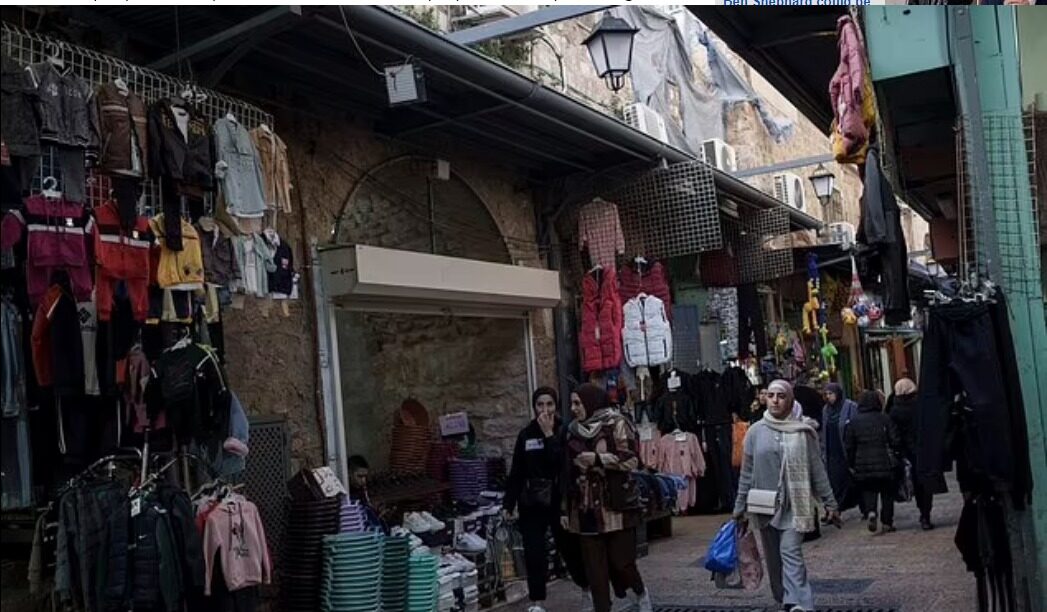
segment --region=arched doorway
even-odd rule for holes
[[[403,400],[413,398],[425,406],[433,423],[440,415],[466,411],[479,443],[501,454],[509,453],[517,432],[529,420],[529,394],[533,383],[534,366],[527,319],[515,317],[433,315],[387,308],[380,311],[337,307],[334,315],[346,456],[362,455],[379,476],[390,468],[390,454],[397,442],[392,434],[395,415]],[[504,238],[487,205],[463,178],[452,171],[442,179],[437,177],[437,161],[427,157],[407,156],[390,159],[370,169],[348,196],[330,234],[335,244],[357,244],[502,264],[513,263]]]

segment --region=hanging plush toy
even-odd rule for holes
[[[808,298],[803,308],[803,330],[806,335],[814,335],[818,329],[819,323],[819,312],[821,309],[821,304],[819,298],[819,276],[817,262],[817,256],[812,253],[808,255],[807,264],[808,277],[807,286]]]
[[[852,255],[851,259],[852,275],[849,298],[847,307],[842,309],[841,314],[843,321],[845,325],[859,325],[863,327],[868,326],[868,318],[863,326],[860,319],[868,315],[866,307],[858,308],[866,299],[865,293],[861,284],[855,259]]]
[[[775,354],[778,363],[781,363],[785,356],[786,351],[788,348],[788,338],[786,333],[784,327],[780,327],[776,337],[774,346],[775,350]]]
[[[825,370],[830,376],[836,373],[837,368],[836,363],[836,359],[838,351],[834,344],[829,340],[827,327],[823,325],[820,330],[822,345],[820,350]]]

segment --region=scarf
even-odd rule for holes
[[[613,408],[602,408],[593,413],[591,416],[583,421],[576,420],[571,423],[569,427],[571,434],[587,440],[591,440],[597,437],[605,426],[613,424],[619,415]]]
[[[763,420],[768,427],[783,434],[783,477],[788,493],[794,516],[793,527],[797,532],[804,533],[814,531],[816,524],[816,514],[812,491],[807,449],[807,435],[816,436],[815,430],[807,422],[789,417],[778,419],[768,410],[764,413]]]

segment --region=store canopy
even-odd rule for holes
[[[320,250],[325,294],[338,306],[353,310],[470,316],[523,318],[533,309],[555,307],[561,299],[559,273],[555,271],[362,245],[338,245]]]
[[[30,8],[26,10],[53,11],[107,34],[125,48],[104,50],[179,76],[188,77],[268,106],[280,106],[323,118],[363,120],[381,135],[433,153],[460,151],[464,145],[477,155],[526,171],[531,180],[542,183],[578,174],[594,174],[624,168],[695,160],[694,156],[630,127],[619,120],[527,78],[511,68],[391,10],[377,6],[237,7],[182,6],[169,8],[114,6],[68,6],[57,9]],[[423,103],[391,107],[382,70],[387,66],[403,66],[407,60],[421,68],[428,100]],[[716,186],[722,197],[758,209],[782,206],[778,201],[717,169]],[[795,227],[818,227],[818,221],[796,210],[789,214]]]
[[[689,5],[688,9],[729,47],[789,100],[823,132],[828,133],[833,116],[828,91],[829,82],[838,65],[836,21],[849,10],[846,6],[802,6],[788,7],[774,6],[726,7],[714,5]]]

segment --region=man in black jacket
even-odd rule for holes
[[[893,524],[895,485],[895,471],[898,467],[897,452],[900,445],[897,431],[894,424],[883,411],[879,395],[874,391],[864,391],[858,399],[858,413],[851,420],[845,431],[845,444],[849,467],[862,494],[870,531],[877,532],[877,497],[881,504],[881,519],[884,533],[896,531]]]

